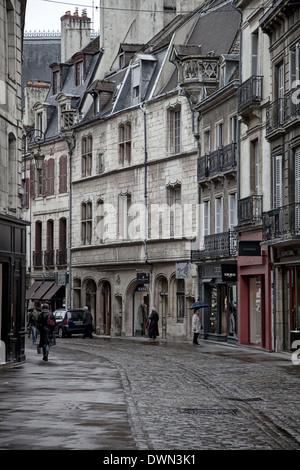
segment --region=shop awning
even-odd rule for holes
[[[43,283],[43,281],[35,281],[26,292],[26,300],[28,300],[32,299],[34,294]]]
[[[58,285],[54,284],[46,293],[42,298],[42,300],[46,301],[47,300],[51,300],[52,298],[61,287],[65,287],[61,285]]]
[[[32,300],[42,300],[44,295],[48,292],[50,288],[51,288],[56,284],[52,281],[44,281],[40,287],[34,293],[31,297]]]

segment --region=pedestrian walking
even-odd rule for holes
[[[83,338],[90,337],[88,338],[93,338],[92,332],[93,330],[93,319],[91,314],[86,305],[84,308],[83,322],[85,325],[85,330]]]
[[[155,342],[156,337],[159,336],[158,324],[159,318],[158,312],[157,312],[155,307],[153,307],[149,318],[150,325],[149,326],[149,338],[151,338],[153,342],[154,340]]]
[[[32,333],[32,336],[33,344],[35,344],[37,339],[37,322],[39,314],[38,313],[36,309],[33,309],[31,313],[30,312],[27,326],[29,331],[28,333],[28,337],[30,337],[30,333]]]
[[[201,315],[199,310],[197,309],[195,309],[192,318],[192,322],[193,340],[193,345],[198,345],[198,339],[201,328]]]
[[[46,303],[42,307],[42,311],[38,318],[37,325],[37,329],[39,330],[40,336],[39,348],[43,348],[43,360],[48,362],[48,356],[50,351],[50,347],[56,344],[55,336],[54,334],[54,330],[56,323],[54,315],[50,312],[49,307]]]

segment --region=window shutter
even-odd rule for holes
[[[282,157],[283,156],[279,155],[275,157],[274,166],[274,188],[275,192],[274,197],[274,207],[281,207],[282,205]]]
[[[45,196],[47,195],[47,166],[48,166],[47,162],[45,162],[43,163],[42,176],[42,195]]]
[[[30,196],[33,200],[35,197],[35,165],[32,163],[30,163]]]

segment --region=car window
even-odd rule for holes
[[[84,312],[82,311],[69,311],[68,314],[68,318],[74,320],[83,320],[83,318]]]

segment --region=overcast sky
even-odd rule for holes
[[[77,10],[81,16],[83,8],[87,10],[87,14],[94,22],[94,29],[98,32],[100,23],[99,16],[99,0],[75,0],[72,4],[65,0],[58,1],[54,0],[27,0],[25,23],[25,32],[34,31],[60,31],[60,18],[64,15],[66,11],[70,10],[72,14]],[[94,16],[92,15],[94,10]]]

